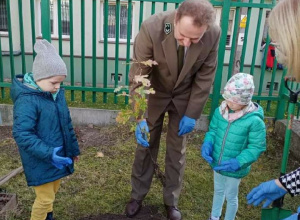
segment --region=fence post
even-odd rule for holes
[[[51,33],[50,16],[50,1],[48,0],[41,0],[41,11],[42,29],[42,37],[50,42],[51,42]]]
[[[226,46],[227,31],[228,27],[228,23],[230,11],[230,6],[231,0],[224,0],[223,4],[221,29],[222,29],[220,41],[219,45],[218,56],[218,64],[217,68],[213,87],[212,102],[210,114],[210,118],[211,118],[216,108],[218,107],[219,103],[219,99],[221,87],[223,67],[224,63],[224,59]]]
[[[277,104],[277,107],[275,116],[275,120],[279,120],[284,118],[285,109],[286,103],[286,101],[284,97],[284,94],[286,90],[285,85],[285,81],[284,79],[286,75],[287,71],[287,69],[286,68],[283,72],[281,81],[280,85],[279,94],[278,93],[279,100]]]

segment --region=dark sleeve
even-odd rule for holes
[[[38,109],[35,104],[31,100],[32,98],[28,96],[18,98],[14,105],[13,118],[13,136],[19,148],[31,155],[38,158],[42,160],[46,160],[50,161],[52,156],[52,149],[43,141],[38,137],[36,130],[36,126],[38,119]]]
[[[292,197],[300,194],[300,166],[299,168],[291,172],[280,177],[279,180],[280,182],[283,186],[288,192]]]

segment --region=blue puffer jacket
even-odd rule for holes
[[[225,120],[221,114],[219,108],[217,108],[210,123],[209,130],[206,134],[204,141],[213,143],[213,162],[210,166],[214,167],[218,165],[223,161],[235,158],[238,160],[241,167],[237,172],[229,172],[221,171],[220,173],[223,175],[236,178],[241,178],[245,176],[250,172],[251,164],[256,161],[259,157],[266,149],[266,129],[265,127],[263,109],[256,102],[257,110],[251,112],[232,122]]]
[[[23,75],[18,75],[13,80],[11,91],[11,97],[14,103],[14,108],[13,115],[14,119],[13,128],[13,136],[18,146],[28,186],[37,186],[57,180],[74,172],[74,168],[73,164],[66,167],[60,170],[51,164],[52,154],[55,147],[63,146],[63,149],[57,153],[60,156],[72,158],[80,154],[78,143],[72,125],[70,115],[64,95],[64,89],[60,89],[55,100],[55,102],[50,92],[43,92],[28,87],[23,84]]]

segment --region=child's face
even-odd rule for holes
[[[61,82],[63,82],[63,81],[66,77],[62,75],[57,75],[59,76],[55,76],[48,78],[37,81],[36,83],[43,91],[47,92],[56,93],[60,87]]]
[[[246,106],[244,105],[237,104],[228,100],[226,100],[227,106],[233,111],[238,111],[244,108]]]

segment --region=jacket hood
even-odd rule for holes
[[[39,90],[31,88],[23,84],[24,76],[22,75],[16,75],[13,80],[11,87],[10,94],[12,100],[15,104],[15,102],[20,96],[25,95],[34,95],[47,96],[51,97],[51,93],[49,92],[43,92]]]
[[[257,115],[259,117],[263,120],[264,120],[264,111],[263,109],[259,104],[255,103],[253,104],[258,108],[252,112],[249,113],[243,116],[243,117],[247,118],[248,117],[252,117],[250,116]]]

